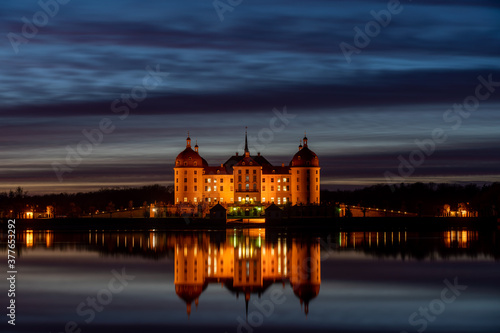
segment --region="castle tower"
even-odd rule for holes
[[[201,202],[203,192],[202,187],[203,168],[209,164],[198,154],[198,145],[195,146],[195,151],[191,147],[191,139],[188,132],[188,136],[186,140],[186,148],[176,158],[174,170],[175,202],[176,204],[185,203],[190,203],[195,204]]]
[[[320,170],[318,157],[308,146],[308,138],[304,135],[303,144],[299,146],[299,151],[295,154],[290,163],[291,195],[292,204],[320,204]]]

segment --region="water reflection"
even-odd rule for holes
[[[307,315],[309,301],[318,295],[321,282],[320,243],[318,238],[304,239],[290,239],[285,236],[279,237],[274,241],[266,241],[264,230],[252,230],[245,232],[229,231],[224,242],[213,242],[208,234],[186,236],[182,235],[175,236],[175,287],[177,295],[186,302],[188,316],[191,311],[191,305],[193,300],[197,306],[199,297],[210,283],[221,284],[238,297],[241,293],[245,298],[247,313],[248,303],[252,295],[261,296],[272,284],[289,282],[295,294],[304,306],[304,310]]]
[[[232,229],[224,231],[204,232],[158,232],[154,230],[139,232],[109,232],[92,230],[87,233],[68,233],[27,230],[18,235],[18,250],[21,258],[24,251],[35,251],[42,248],[63,250],[92,251],[111,256],[121,255],[140,256],[152,259],[168,258],[173,260],[175,293],[185,302],[187,315],[191,313],[192,303],[198,306],[200,297],[210,284],[219,284],[237,298],[241,295],[245,302],[248,313],[248,303],[252,297],[259,297],[274,284],[289,285],[307,316],[309,309],[309,303],[319,295],[321,282],[321,264],[334,256],[339,257],[350,255],[407,260],[427,260],[460,258],[471,259],[479,256],[495,260],[499,259],[498,231],[489,232],[460,229],[451,229],[444,232],[339,232],[322,235],[274,232],[263,229]]]

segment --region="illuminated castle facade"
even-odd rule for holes
[[[289,165],[273,166],[259,153],[255,156],[250,156],[246,133],[245,134],[245,146],[243,155],[236,154],[219,166],[209,166],[206,160],[201,157],[197,143],[192,150],[189,134],[186,141],[186,148],[176,157],[174,170],[175,192],[175,204],[181,204],[185,203],[196,204],[204,203],[209,205],[220,203],[224,205],[233,204],[269,204],[284,205],[288,203],[295,205],[320,204],[320,170],[318,156],[308,147],[308,139],[304,136],[298,150],[290,161]]]

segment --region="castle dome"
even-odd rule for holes
[[[175,163],[175,167],[204,167],[209,166],[205,159],[200,156],[199,153],[191,148],[191,139],[189,136],[186,140],[187,144],[185,150],[177,155]],[[197,144],[196,149],[197,151]]]
[[[319,161],[317,155],[313,151],[308,148],[308,140],[305,135],[303,139],[304,146],[300,145],[299,150],[293,157],[289,165],[291,167],[319,167]]]

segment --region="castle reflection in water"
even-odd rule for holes
[[[279,233],[266,233],[265,229],[231,229],[226,231],[208,232],[158,232],[154,230],[141,232],[122,232],[90,231],[86,233],[56,233],[49,231],[26,231],[20,234],[21,256],[22,251],[40,247],[46,248],[85,251],[96,251],[107,254],[115,254],[139,255],[156,259],[167,257],[174,260],[174,278],[175,292],[186,304],[188,316],[193,303],[197,306],[201,296],[209,284],[219,284],[225,287],[236,297],[243,296],[247,305],[252,296],[259,297],[271,286],[276,283],[285,286],[288,282],[307,316],[309,309],[309,302],[319,295],[321,282],[321,261],[330,258],[330,254],[339,255],[344,251],[360,251],[376,256],[424,259],[440,257],[445,259],[457,255],[475,256],[482,255],[499,259],[499,250],[494,234],[468,230],[450,230],[436,233],[434,237],[420,237],[419,233],[412,233],[404,231],[386,232],[337,232],[321,236]]]

